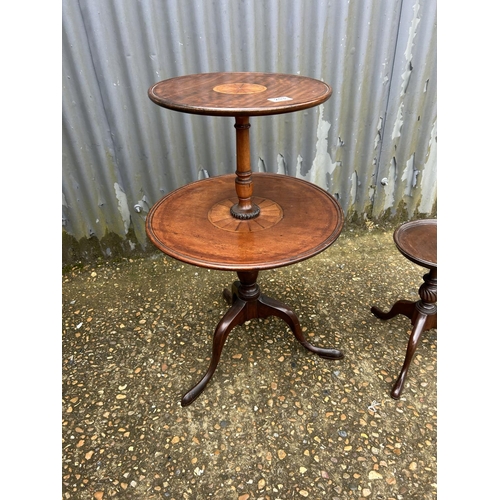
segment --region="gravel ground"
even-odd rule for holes
[[[236,499],[323,499],[428,500],[437,498],[437,421],[436,380],[437,330],[426,331],[415,357],[400,401],[392,400],[388,394],[401,368],[411,327],[409,320],[401,315],[384,323],[369,312],[373,304],[386,310],[398,299],[418,300],[418,289],[426,270],[406,260],[395,248],[392,238],[394,227],[346,228],[338,239],[328,250],[302,263],[258,274],[262,293],[286,302],[298,314],[303,330],[313,345],[341,349],[346,357],[336,362],[319,358],[299,345],[284,322],[273,317],[236,327],[228,337],[217,371],[200,397],[190,406],[182,408],[179,399],[207,371],[214,328],[228,307],[221,293],[236,279],[236,274],[192,267],[158,253],[142,258],[105,261],[65,269],[62,279],[62,397],[62,499]]]

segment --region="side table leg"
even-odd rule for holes
[[[392,307],[388,312],[384,312],[380,309],[375,306],[371,307],[371,312],[380,319],[385,320],[391,319],[396,316],[400,314],[405,316],[409,319],[412,319],[415,307],[415,303],[407,300],[398,300]]]
[[[223,296],[226,301],[230,306],[234,304],[238,298],[238,290],[240,283],[241,282],[235,281],[232,286],[231,290],[228,289],[224,289],[223,294]]]
[[[412,320],[413,327],[407,346],[404,362],[400,373],[391,391],[391,397],[394,399],[399,399],[403,388],[407,373],[420,340],[422,333],[437,326],[437,313],[435,309],[427,304],[421,302],[416,304],[415,315]],[[426,309],[429,309],[429,315],[428,313]]]
[[[391,397],[394,399],[399,399],[403,388],[407,373],[419,342],[421,335],[425,330],[426,316],[422,314],[418,313],[413,324],[413,328],[408,343],[404,362],[400,373],[391,391]]]
[[[212,377],[216,369],[219,362],[224,344],[231,330],[236,326],[244,321],[242,318],[246,304],[244,301],[237,299],[232,306],[226,313],[218,324],[213,337],[212,358],[208,370],[199,382],[184,395],[181,401],[183,407],[191,404],[201,393]]]
[[[371,308],[371,312],[377,317],[383,320],[387,320],[392,318],[399,314],[403,315],[410,319],[413,327],[410,336],[403,365],[399,375],[391,390],[391,397],[394,399],[399,399],[401,395],[406,377],[422,333],[430,329],[437,327],[437,268],[432,268],[429,273],[423,276],[424,283],[420,286],[419,290],[420,300],[416,302],[412,302],[405,300],[398,300],[392,307],[390,311],[386,313],[374,306]]]
[[[342,359],[344,356],[343,352],[335,349],[328,349],[316,347],[309,343],[304,336],[297,316],[294,311],[284,304],[277,300],[266,296],[262,294],[259,299],[259,317],[275,316],[280,318],[288,324],[295,337],[304,348],[326,359]]]

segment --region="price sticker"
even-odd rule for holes
[[[293,100],[293,98],[282,96],[284,97],[269,98],[268,100],[272,102],[279,102]]]

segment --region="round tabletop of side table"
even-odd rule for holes
[[[437,219],[423,219],[408,222],[403,224],[395,231],[393,236],[395,244],[399,251],[409,260],[416,264],[429,269],[437,267]]]

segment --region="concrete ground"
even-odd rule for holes
[[[257,319],[235,328],[227,339],[217,371],[200,397],[190,406],[182,408],[179,399],[207,371],[214,328],[228,307],[221,292],[236,279],[235,273],[206,270],[183,264],[160,253],[138,259],[123,259],[73,267],[63,273],[62,422],[62,499],[246,499],[319,499],[428,500],[437,498],[437,419],[436,382],[437,330],[427,331],[417,351],[400,401],[394,401],[388,394],[401,368],[411,325],[407,318],[399,316],[385,322],[370,314],[372,304],[387,310],[398,299],[418,300],[418,289],[426,270],[406,260],[395,248],[392,237],[394,227],[346,227],[337,241],[328,250],[302,263],[258,274],[261,291],[288,304],[298,315],[305,334],[313,345],[342,349],[346,358],[336,361],[323,360],[303,348],[280,318]]]

